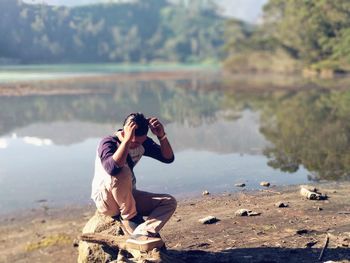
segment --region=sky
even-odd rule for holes
[[[254,23],[258,22],[263,6],[268,0],[215,0],[222,10],[224,15],[237,18],[249,22]],[[25,0],[25,2],[34,3],[45,3],[51,5],[64,5],[69,6],[82,5],[94,3],[113,2],[113,0],[29,0]],[[119,0],[121,2],[126,2],[129,0]],[[114,0],[116,3],[118,0]]]

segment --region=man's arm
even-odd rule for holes
[[[160,144],[161,152],[162,156],[166,159],[172,159],[174,158],[174,154],[171,146],[166,134],[164,132],[164,135],[160,137],[158,137]]]
[[[162,152],[161,147],[161,145],[159,145],[152,140],[152,139],[148,137],[146,141],[145,141],[143,145],[145,149],[145,151],[144,155],[147,156],[151,157],[160,161],[164,163],[169,163],[173,162],[175,158],[173,153],[170,157],[165,157]],[[170,146],[169,142],[168,143]]]
[[[148,146],[145,150],[145,155],[147,155],[157,159],[163,162],[169,163],[173,161],[174,159],[174,154],[172,148],[165,132],[164,127],[157,118],[150,118],[148,119],[149,123],[149,126],[153,134],[157,136],[159,140],[160,144],[160,146],[156,144],[153,140],[149,139],[144,146]]]
[[[111,175],[115,175],[120,172],[121,168],[125,165],[128,154],[129,144],[130,146],[130,141],[134,135],[135,130],[137,126],[135,122],[131,121],[124,126],[123,133],[124,137],[118,148],[115,141],[110,137],[108,137],[101,142],[98,152],[103,166],[107,173]]]
[[[98,155],[101,161],[101,163],[106,172],[110,175],[117,175],[121,170],[122,166],[118,166],[114,159],[113,158],[113,154],[116,152],[117,148],[117,141],[111,136],[104,138],[100,143],[98,150]]]

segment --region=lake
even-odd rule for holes
[[[89,204],[96,148],[101,138],[120,128],[125,116],[130,112],[141,111],[147,116],[157,116],[165,125],[168,136],[176,155],[175,162],[169,165],[144,157],[136,167],[137,187],[144,190],[170,193],[179,198],[201,194],[205,190],[214,193],[242,191],[234,183],[245,183],[248,190],[261,188],[258,183],[265,180],[277,186],[324,181],[349,180],[350,162],[350,92],[348,80],[341,80],[337,88],[301,81],[291,83],[281,79],[273,83],[267,76],[262,83],[251,77],[244,77],[236,79],[226,79],[220,73],[206,70],[172,74],[168,73],[136,74],[115,74],[96,72],[88,72],[100,77],[65,80],[30,82],[22,87],[27,90],[20,97],[18,92],[0,94],[0,215],[38,207],[43,203],[52,207]],[[20,74],[21,70],[17,71],[13,68],[13,74]]]

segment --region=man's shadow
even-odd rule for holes
[[[168,249],[166,254],[183,262],[200,263],[236,263],[260,263],[295,262],[302,263],[333,261],[339,261],[350,260],[350,248],[328,248],[325,250],[321,261],[318,259],[321,253],[321,249],[311,248],[281,248],[264,247],[260,248],[244,248],[230,249],[218,252],[213,252],[202,250],[174,250]],[[168,262],[165,259],[164,262]]]

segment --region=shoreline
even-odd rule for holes
[[[338,262],[350,262],[350,214],[339,214],[343,211],[349,211],[350,193],[349,183],[332,183],[312,184],[328,195],[330,199],[322,201],[307,200],[300,195],[298,186],[286,186],[265,188],[272,191],[243,191],[232,194],[228,193],[209,195],[183,199],[178,202],[178,207],[174,215],[161,231],[162,236],[168,247],[168,253],[187,262],[313,262],[319,255],[326,233],[330,235],[330,243],[324,257],[324,261],[331,260]],[[63,257],[65,262],[76,262],[78,254],[76,237],[81,234],[82,229],[90,217],[96,212],[92,206],[74,207],[43,211],[34,215],[1,222],[0,227],[0,262],[59,262]],[[261,215],[244,217],[235,215],[235,211],[242,208],[249,209]],[[205,225],[198,222],[199,219],[211,215],[220,220],[215,224]],[[279,208],[274,205],[280,201],[287,203],[289,207]]]
[[[23,221],[24,220],[33,219],[38,216],[43,216],[48,214],[48,212],[53,215],[57,215],[63,211],[67,212],[82,211],[87,211],[94,210],[95,206],[92,199],[88,198],[84,203],[56,204],[52,201],[47,199],[33,201],[33,207],[25,207],[3,213],[4,214],[0,213],[0,224],[3,222],[7,222],[17,220]],[[250,188],[248,186],[242,187],[231,186],[231,190],[227,190],[217,191],[213,192],[203,188],[202,190],[194,191],[186,193],[181,193],[178,195],[174,195],[177,201],[181,203],[189,200],[193,200],[198,201],[205,195],[201,194],[205,191],[209,192],[209,196],[214,197],[218,197],[222,196],[229,195],[233,196],[241,193],[250,194],[255,194],[263,192],[269,192],[273,193],[274,191],[278,192],[287,190],[291,188],[299,187],[300,184],[278,185],[273,184],[268,187]],[[339,184],[343,182],[321,182],[314,185],[322,185]]]
[[[285,90],[288,91],[299,91],[313,88],[345,90],[350,81],[350,75],[339,77],[329,80],[322,80],[302,77],[297,75],[282,76],[275,74],[231,74],[223,70],[217,69],[199,69],[177,69],[173,71],[163,70],[145,72],[123,72],[115,73],[68,76],[50,79],[22,80],[6,82],[0,82],[0,97],[36,96],[76,95],[107,94],[117,84],[150,81],[169,81],[192,80],[192,83],[184,84],[183,87],[191,89],[211,90],[215,89],[242,92],[269,92]],[[104,87],[97,89],[91,84],[101,85]]]

